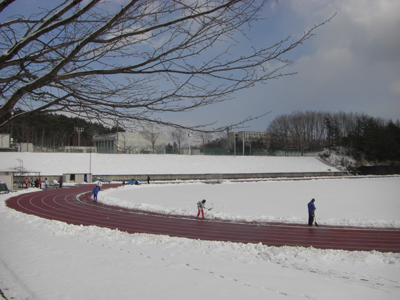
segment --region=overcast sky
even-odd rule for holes
[[[271,111],[269,115],[248,124],[246,130],[265,131],[270,121],[279,115],[308,110],[338,112],[338,111],[365,113],[371,116],[396,120],[400,118],[400,0],[271,0],[264,9],[263,15],[267,20],[255,23],[250,33],[251,41],[243,41],[243,47],[252,44],[259,46],[272,45],[289,36],[293,37],[292,41],[314,25],[322,22],[337,14],[330,22],[316,30],[316,36],[287,56],[294,62],[284,70],[288,73],[297,71],[297,75],[282,78],[235,94],[233,100],[200,109],[188,114],[175,115],[172,120],[185,125],[205,124],[218,120],[214,127],[228,125],[239,121],[249,116],[255,116]],[[13,5],[12,9],[22,10],[30,5],[39,6],[40,0],[28,0],[25,5]],[[127,0],[110,0],[119,4]]]
[[[297,75],[283,78],[236,94],[234,101],[216,105],[193,113],[193,120],[210,122],[219,119],[218,125],[234,123],[250,115],[255,116],[263,112],[272,111],[266,117],[248,124],[246,130],[265,131],[269,122],[279,115],[308,110],[339,112],[339,111],[365,113],[371,116],[395,120],[400,119],[400,0],[278,0],[279,4],[271,0],[263,12],[269,20],[257,23],[253,29],[253,38],[268,41],[277,41],[288,36],[296,37],[314,24],[320,23],[337,13],[331,21],[317,30],[316,35],[303,46],[295,49],[289,56],[294,61],[285,72],[297,72]]]

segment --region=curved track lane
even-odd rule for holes
[[[383,252],[400,252],[400,230],[366,229],[352,229],[318,226],[320,227],[311,227],[300,225],[240,223],[219,220],[199,220],[194,217],[171,216],[154,213],[149,213],[105,205],[100,203],[95,204],[90,200],[92,185],[84,185],[79,187],[58,189],[24,194],[11,198],[6,202],[7,206],[21,212],[64,222],[71,224],[88,226],[92,225],[125,231],[129,233],[140,233],[159,234],[193,239],[226,241],[248,243],[260,243],[271,246],[300,246],[307,247],[311,246],[323,249],[337,249],[366,251],[375,250]],[[106,184],[102,188],[109,188],[119,186],[112,184]]]

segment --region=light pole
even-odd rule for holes
[[[245,153],[245,143],[246,139],[245,136],[245,131],[243,131],[243,139],[242,137],[243,145],[243,152],[242,154],[244,157]]]
[[[189,155],[191,155],[191,138],[192,134],[190,133],[188,134],[189,140]]]
[[[14,122],[11,122],[10,127],[10,138],[9,143],[10,143],[9,147],[12,148],[13,148],[13,125],[12,123]],[[11,119],[13,118],[14,112],[15,111],[11,110]]]
[[[89,182],[89,177],[90,179],[90,183],[91,181],[91,163],[92,165],[91,160],[92,147],[90,147],[89,154],[90,154],[89,157],[90,155],[89,160],[89,173],[87,177],[88,177],[88,184]]]
[[[236,143],[237,133],[234,133],[234,156],[236,156]]]
[[[20,163],[19,173],[22,175],[23,175],[23,160],[22,160],[18,158],[15,160],[18,160]]]
[[[78,131],[78,147],[80,147],[80,136],[81,132],[85,131],[84,130],[84,128],[82,127],[74,127],[74,129],[77,133]]]
[[[22,160],[18,158],[15,160],[18,160],[20,164],[19,170],[20,176],[20,181],[21,180],[23,180],[23,178],[22,179],[21,177],[23,177],[23,164],[23,160]],[[21,187],[23,187],[23,183],[21,183]]]
[[[92,164],[92,158],[91,160],[92,154],[92,149],[96,147],[96,143],[94,139],[97,134],[96,130],[95,132],[94,130],[92,140],[89,152],[89,168],[88,183],[90,182],[91,183],[92,181],[92,172],[91,168]],[[96,154],[97,152],[97,147],[96,149]],[[89,182],[89,178],[90,180]]]

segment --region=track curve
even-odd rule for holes
[[[400,230],[342,228],[334,227],[310,227],[301,225],[242,223],[237,223],[225,221],[207,220],[177,216],[171,216],[154,213],[149,213],[105,205],[100,203],[93,204],[89,194],[94,185],[83,185],[78,187],[49,190],[33,193],[27,193],[11,198],[6,201],[7,206],[21,212],[38,216],[44,218],[61,221],[70,224],[87,226],[92,225],[125,231],[129,233],[140,233],[159,234],[194,239],[248,243],[260,243],[270,246],[299,246],[326,249],[340,249],[352,251],[358,250],[363,251],[400,252]],[[108,184],[102,188],[114,188],[120,185]]]

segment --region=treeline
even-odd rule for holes
[[[336,149],[343,147],[347,152],[346,154],[360,160],[376,161],[380,162],[389,161],[396,161],[400,160],[400,123],[397,119],[396,123],[391,120],[377,119],[364,114],[350,113],[341,112],[337,113],[307,111],[305,112],[295,112],[291,114],[278,116],[271,122],[267,129],[270,137],[270,148],[284,151],[297,150],[302,152],[309,151],[317,151],[325,148]]]
[[[18,122],[13,122],[7,127],[2,129],[3,133],[9,133],[13,139],[14,143],[33,143],[35,147],[40,150],[52,149],[53,150],[65,146],[78,146],[78,132],[77,128],[80,128],[80,146],[91,146],[94,134],[106,134],[116,132],[116,127],[112,128],[108,128],[98,123],[90,123],[83,119],[75,117],[68,117],[63,115],[51,114],[36,114],[34,115],[28,115],[19,119]],[[121,127],[118,131],[124,131]]]

